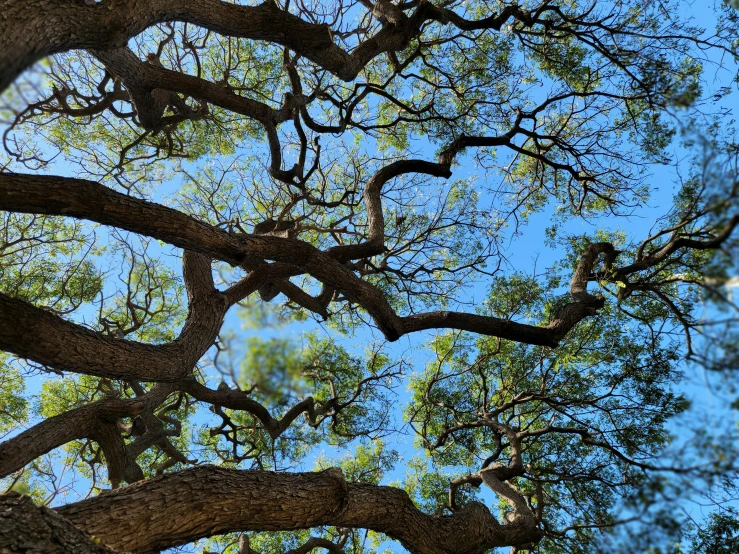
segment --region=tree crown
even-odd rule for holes
[[[412,553],[478,553],[511,546],[513,552],[590,552],[624,523],[653,516],[656,497],[692,483],[732,482],[735,454],[705,429],[678,452],[671,422],[691,409],[680,384],[691,364],[724,371],[737,360],[735,306],[727,290],[737,270],[737,150],[730,122],[714,106],[732,92],[705,79],[706,67],[728,82],[737,57],[737,11],[728,2],[716,6],[717,30],[710,33],[679,14],[680,2],[357,1],[233,3],[216,0],[44,0],[31,7],[0,0],[0,80],[4,154],[0,161],[0,292],[1,476],[10,487],[56,509],[49,513],[9,495],[2,502],[39,526],[68,526],[67,547],[103,550],[79,531],[116,551],[157,551],[207,539],[204,548],[230,552],[380,552],[392,539]],[[655,166],[672,164],[682,172],[670,207],[655,189]],[[713,527],[730,536],[734,528],[723,510],[694,535],[695,552],[706,550]],[[21,549],[20,527],[0,528],[0,540]],[[556,254],[535,268],[522,259],[546,248]],[[677,140],[689,164],[672,159]],[[80,501],[63,504],[70,486]],[[631,223],[646,212],[654,225]]]

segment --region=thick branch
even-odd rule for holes
[[[302,529],[325,525],[353,528],[366,528],[382,532],[399,541],[413,554],[480,553],[495,547],[537,542],[539,532],[517,522],[501,526],[483,505],[472,502],[451,516],[431,516],[418,511],[404,491],[390,487],[346,483],[339,470],[333,469],[318,473],[282,473],[232,470],[210,466],[201,466],[170,475],[155,478],[60,508],[57,512],[85,531],[94,535],[116,550],[135,551],[163,549],[215,534],[237,531],[267,531]]]
[[[602,306],[603,300],[587,294],[583,296],[573,289],[573,302],[563,307],[548,327],[538,327],[487,316],[450,312],[433,312],[399,318],[379,289],[361,279],[332,256],[303,241],[264,235],[232,235],[170,208],[120,194],[94,182],[59,177],[0,174],[0,209],[22,212],[61,215],[87,219],[146,235],[238,265],[259,264],[263,258],[295,265],[330,287],[342,291],[370,314],[386,337],[392,341],[407,333],[431,328],[455,328],[535,344],[553,346],[576,324]],[[407,169],[405,162],[388,170],[387,179]],[[594,261],[587,258],[584,268],[589,269]],[[579,277],[572,282],[580,283]]]
[[[186,2],[175,0],[104,0],[93,5],[63,0],[45,0],[32,6],[19,4],[13,0],[4,0],[0,5],[3,18],[0,23],[0,91],[4,90],[25,68],[45,56],[74,49],[112,49],[125,46],[130,39],[154,24],[172,21],[188,22],[225,35],[267,41],[287,46],[323,67],[347,80],[352,80],[358,71],[351,57],[333,43],[327,26],[308,23],[280,9],[272,1],[256,6],[241,6],[215,0],[197,0]]]
[[[133,97],[143,125],[147,128],[155,127],[165,106],[152,106],[155,100],[151,92],[157,90],[165,90],[178,92],[221,107],[230,111],[244,115],[263,123],[281,123],[291,118],[295,102],[295,96],[289,96],[290,102],[278,110],[272,108],[264,103],[240,96],[232,92],[227,88],[193,76],[170,70],[156,64],[141,61],[128,47],[107,51],[92,51],[93,55],[104,64],[110,73],[120,77]],[[141,117],[141,113],[152,113],[148,121]]]
[[[130,39],[154,24],[175,21],[191,23],[224,35],[264,41],[285,46],[345,81],[352,81],[373,58],[385,52],[398,51],[406,47],[413,36],[417,35],[424,22],[434,20],[443,24],[451,23],[462,29],[499,29],[512,15],[531,25],[534,21],[533,17],[516,6],[506,7],[497,15],[475,22],[467,21],[449,10],[438,8],[427,2],[419,2],[415,11],[409,17],[386,2],[375,3],[389,9],[397,15],[377,33],[359,44],[350,54],[335,44],[330,28],[326,25],[307,22],[281,9],[270,0],[256,6],[242,6],[214,0],[192,0],[186,3],[175,0],[103,0],[91,5],[63,0],[43,0],[30,6],[11,0],[3,0],[0,5],[4,17],[0,22],[0,93],[25,69],[44,56],[75,49],[90,49],[107,50],[124,47]],[[385,8],[385,17],[391,13]]]
[[[372,315],[379,327],[392,341],[403,335],[400,320],[379,290],[358,278],[345,266],[307,243],[298,240],[262,235],[247,235],[235,236],[167,207],[123,195],[93,182],[67,178],[9,174],[0,174],[0,208],[13,211],[62,215],[94,221],[156,238],[182,248],[194,250],[239,266],[248,263],[258,265],[263,258],[298,265],[326,284],[343,291]]]
[[[190,298],[189,315],[179,337],[170,343],[157,345],[145,344],[107,336],[67,321],[51,312],[0,292],[0,349],[57,369],[111,378],[139,379],[146,381],[172,381],[189,374],[195,364],[216,339],[227,307],[225,298],[212,287],[212,276],[210,272],[210,260],[200,255],[186,252],[183,258],[185,280]]]
[[[101,429],[106,423],[113,424],[120,418],[136,416],[148,408],[155,408],[175,389],[172,385],[159,385],[143,397],[126,399],[115,397],[108,397],[44,420],[31,428],[0,444],[0,479],[22,468],[35,459],[50,451],[71,441],[86,438],[98,438],[111,429]]]
[[[70,522],[48,508],[35,506],[29,496],[21,496],[13,493],[0,496],[0,552],[7,553],[43,554],[66,554],[72,552],[79,554],[113,554],[112,550],[101,544],[96,544],[91,537],[82,532]]]
[[[25,68],[45,56],[74,49],[113,49],[125,46],[129,39],[155,24],[171,21],[188,22],[224,35],[266,41],[286,46],[346,81],[351,81],[371,59],[383,52],[403,48],[426,18],[425,9],[420,9],[401,26],[386,28],[361,44],[350,54],[334,44],[329,26],[309,23],[279,8],[271,0],[257,6],[242,6],[214,0],[196,0],[185,2],[174,0],[104,0],[93,5],[61,0],[47,0],[23,7],[13,0],[4,0],[0,5],[4,17],[0,26],[0,91],[4,90]]]
[[[392,179],[401,175],[409,173],[420,173],[438,177],[449,178],[452,174],[448,165],[419,160],[401,160],[389,164],[378,171],[368,182],[364,191],[364,200],[366,208],[368,227],[368,236],[366,241],[360,244],[335,247],[329,250],[329,254],[343,261],[374,256],[382,254],[385,246],[385,239],[384,230],[385,226],[381,200],[382,186]]]

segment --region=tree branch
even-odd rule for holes
[[[185,252],[183,256],[183,271],[190,301],[188,317],[179,337],[170,343],[155,345],[145,344],[104,335],[77,324],[69,322],[51,312],[0,292],[0,348],[17,355],[60,370],[112,378],[137,379],[147,381],[172,381],[190,373],[195,364],[216,339],[227,307],[223,297],[213,286],[209,259],[199,254]]]
[[[57,554],[66,554],[70,552],[81,554],[116,554],[104,545],[95,543],[92,538],[81,531],[70,522],[48,508],[35,506],[29,496],[23,496],[13,493],[0,495],[0,552],[14,552]]]
[[[346,484],[339,469],[334,468],[318,473],[281,473],[233,470],[211,466],[200,466],[173,474],[157,477],[60,508],[56,511],[84,531],[102,539],[108,546],[120,551],[140,551],[164,549],[216,534],[237,531],[266,531],[303,529],[326,525],[349,528],[364,528],[378,531],[398,540],[413,554],[472,554],[503,545],[524,544],[537,540],[539,531],[519,522],[500,524],[481,503],[472,502],[451,516],[430,516],[419,511],[404,491],[390,487],[361,484]],[[142,505],[157,509],[140,510]]]

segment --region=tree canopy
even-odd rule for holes
[[[4,142],[0,156],[0,493],[0,552],[154,552],[182,547],[182,551],[250,554],[369,553],[404,550],[417,554],[625,552],[734,552],[737,539],[736,507],[724,504],[702,521],[678,517],[679,502],[693,495],[731,497],[737,482],[737,425],[715,426],[689,402],[690,375],[701,368],[723,387],[718,413],[739,408],[735,395],[739,326],[731,291],[739,265],[739,151],[731,113],[721,106],[739,84],[739,8],[730,1],[712,5],[711,28],[689,18],[682,1],[468,0],[234,0],[0,0],[0,110]]]

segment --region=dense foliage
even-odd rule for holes
[[[0,117],[3,122],[0,186],[0,492],[22,492],[114,550],[273,553],[410,551],[416,553],[529,552],[543,554],[599,552],[736,552],[737,426],[733,424],[739,329],[732,291],[738,266],[739,149],[728,105],[736,98],[739,6],[721,1],[693,22],[683,1],[637,1],[331,0],[301,1],[44,0],[30,4],[0,0]],[[720,389],[708,411],[689,400],[716,384]],[[707,517],[685,516],[694,500],[717,506]],[[0,524],[0,551],[9,535]],[[694,383],[703,370],[710,385]]]

